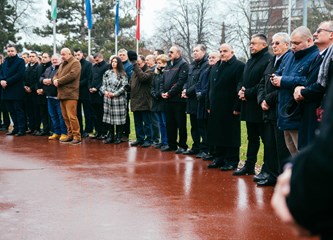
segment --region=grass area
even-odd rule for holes
[[[241,122],[241,139],[240,158],[242,160],[246,160],[247,141],[247,137],[246,128],[245,122]],[[130,140],[134,140],[136,139],[135,132],[134,123],[133,114],[131,111],[130,113],[131,129]],[[192,144],[193,142],[191,137],[190,130],[191,125],[190,124],[189,116],[188,114],[187,123],[188,138],[187,142],[188,146],[192,146]],[[263,146],[261,142],[261,146],[259,150],[258,156],[258,160],[257,164],[261,166],[262,165],[263,157]]]

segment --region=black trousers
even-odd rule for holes
[[[46,104],[38,104],[39,108],[40,115],[41,119],[41,121],[43,124],[43,131],[49,133],[51,128],[50,123],[50,121],[48,111],[48,105]]]
[[[264,171],[271,176],[275,178],[282,172],[283,161],[290,156],[289,150],[287,149],[284,138],[284,133],[277,128],[276,124],[272,123],[264,123],[264,137],[265,141],[264,148],[264,164],[265,166]]]
[[[24,101],[25,101],[25,110],[27,118],[28,126],[31,131],[40,130],[41,121],[40,110],[37,101],[37,95],[34,93],[29,93],[31,94],[26,94]]]
[[[207,139],[207,129],[208,119],[197,119],[198,123],[198,128],[201,139],[200,147],[200,151],[207,153],[209,152],[209,149]]]
[[[1,127],[3,127],[8,129],[8,128],[10,125],[10,119],[9,115],[5,101],[0,99],[0,121]],[[2,114],[2,119],[1,116],[1,112]]]
[[[199,152],[200,148],[200,135],[198,122],[197,115],[195,114],[190,114],[191,132],[191,136],[193,141],[192,150]]]
[[[126,121],[122,128],[123,134],[124,135],[128,137],[130,133],[130,124],[129,109],[129,99],[127,99],[126,117]]]
[[[238,165],[239,161],[240,147],[222,146],[216,146],[215,157],[220,163],[224,164],[231,165],[236,168]]]
[[[81,135],[84,131],[88,133],[89,133],[93,132],[94,126],[94,116],[92,107],[91,103],[89,99],[80,99],[78,100],[77,111],[77,115],[80,126]],[[83,126],[82,107],[83,109],[85,120],[85,129]]]
[[[103,115],[104,111],[103,107],[103,103],[92,103],[92,107],[94,116],[95,128],[96,132],[99,134],[105,135],[107,131],[106,127],[104,125],[102,119],[103,121]]]
[[[170,148],[176,149],[177,147],[178,146],[182,148],[187,149],[188,147],[186,141],[187,143],[187,138],[186,119],[187,121],[185,110],[186,112],[186,103],[184,102],[167,102],[166,107],[166,125],[168,140],[168,144]],[[179,133],[179,141],[177,144],[177,137]]]
[[[247,136],[248,141],[247,154],[246,153],[247,159],[245,165],[250,168],[254,168],[257,161],[257,156],[260,146],[260,137],[262,141],[264,144],[263,128],[264,130],[264,123],[263,123],[246,122],[247,132],[248,138]]]

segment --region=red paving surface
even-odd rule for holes
[[[161,152],[153,148],[129,147],[128,143],[106,145],[97,140],[85,139],[81,145],[62,144],[56,141],[48,141],[46,137],[25,136],[21,137],[6,136],[4,132],[0,135],[0,240],[37,240],[41,239],[52,240],[159,239],[180,239],[191,240],[200,239],[291,240],[296,239],[288,228],[279,222],[273,213],[269,203],[274,188],[258,188],[252,181],[252,176],[233,177],[231,172],[222,172],[218,170],[207,169],[207,162],[187,156]]]

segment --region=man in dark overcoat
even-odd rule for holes
[[[77,112],[78,120],[80,125],[81,135],[82,137],[86,137],[89,136],[89,133],[92,133],[94,124],[93,117],[93,111],[90,100],[89,96],[89,92],[88,83],[92,78],[92,64],[84,58],[84,55],[82,51],[83,50],[77,49],[75,50],[74,51],[74,56],[79,62],[80,60],[81,68],[80,82],[79,93],[79,98],[77,108]],[[83,124],[82,107],[83,109],[85,120],[85,127],[83,127]]]
[[[23,98],[24,100],[24,84],[25,64],[24,60],[18,57],[16,47],[10,44],[7,48],[7,57],[4,62],[0,72],[0,81],[2,89],[2,100],[4,100],[10,113],[13,123],[13,130],[6,135],[12,135],[21,136],[25,135],[26,125]]]
[[[209,86],[208,91],[207,108],[209,113],[208,124],[208,141],[210,145],[215,145],[216,147],[215,157],[212,163],[207,167],[212,168],[221,168],[221,170],[232,170],[237,168],[239,161],[240,135],[239,101],[237,94],[237,88],[239,81],[241,81],[244,68],[244,64],[235,57],[233,49],[230,44],[222,44],[220,47],[220,61],[217,62],[211,71]]]
[[[208,65],[208,57],[206,53],[206,47],[202,44],[197,44],[193,49],[193,55],[194,61],[190,64],[189,69],[189,74],[182,93],[182,97],[187,99],[187,106],[186,111],[188,115],[189,113],[190,118],[191,128],[191,134],[193,142],[192,148],[184,152],[185,155],[191,155],[198,154],[204,148],[207,143],[200,141],[204,139],[200,133],[198,124],[197,115],[198,102],[195,90],[200,76],[205,69]]]
[[[243,74],[243,81],[240,83],[238,96],[242,100],[241,109],[241,120],[246,122],[248,142],[246,158],[247,157],[244,167],[235,171],[233,174],[237,176],[251,174],[255,174],[254,170],[260,145],[260,137],[263,143],[264,142],[263,135],[263,125],[262,110],[257,101],[257,91],[258,85],[269,62],[269,60],[272,56],[268,53],[267,39],[265,35],[261,34],[256,34],[251,37],[250,45],[251,57],[246,63]]]
[[[283,132],[277,128],[277,112],[278,88],[272,85],[271,80],[271,75],[279,69],[281,63],[287,55],[291,53],[289,49],[290,39],[289,34],[280,32],[272,36],[272,48],[274,56],[269,62],[263,76],[258,88],[258,103],[261,107],[263,111],[264,129],[264,137],[265,141],[264,150],[264,156],[268,156],[264,161],[261,172],[252,179],[257,182],[257,186],[275,186],[276,180],[282,169],[283,160],[290,156],[289,151],[286,146]]]

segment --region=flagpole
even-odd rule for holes
[[[117,55],[118,51],[118,37],[116,33],[115,35],[115,55]]]
[[[56,54],[56,27],[57,11],[57,0],[52,0],[51,3],[51,17],[53,25],[53,54]]]
[[[140,18],[141,4],[141,0],[136,0],[137,15],[136,22],[136,41],[137,39],[136,44],[136,51],[138,55],[139,53],[139,49],[140,33]]]
[[[56,22],[57,21],[53,20],[53,54],[56,54]]]
[[[92,30],[88,29],[88,56],[91,56],[91,31]]]

